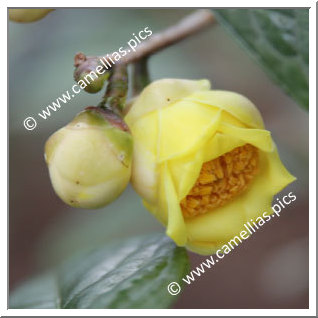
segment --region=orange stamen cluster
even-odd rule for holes
[[[216,208],[222,206],[244,191],[257,173],[259,160],[257,148],[249,144],[239,147],[213,160],[203,163],[199,177],[190,192],[180,203],[184,217],[192,217],[209,212]]]

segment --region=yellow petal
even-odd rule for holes
[[[136,120],[142,116],[146,114],[155,110],[164,108],[195,92],[195,91],[208,90],[210,89],[210,82],[207,80],[203,80],[195,81],[191,80],[171,79],[164,79],[153,82],[144,89],[138,98],[125,118],[126,122],[130,125]]]
[[[263,120],[258,110],[252,102],[244,96],[234,92],[218,90],[214,90],[210,91],[198,91],[185,99],[201,104],[211,105],[211,106],[220,108],[224,110],[232,115],[245,124],[249,127],[256,128],[264,128]]]
[[[159,206],[161,210],[167,211],[167,215],[168,219],[167,224],[167,235],[171,237],[179,246],[185,246],[187,239],[185,224],[180,206],[179,201],[177,197],[175,189],[167,163],[165,163],[161,169],[161,184],[160,191],[161,195],[160,197]]]
[[[206,143],[208,139],[212,137],[218,128],[220,122],[221,116],[220,110],[216,109],[201,107],[194,103],[184,101],[180,101],[171,107],[168,107],[160,111],[161,115],[160,122],[160,134],[158,139],[160,152],[158,158],[160,162],[174,158],[186,155],[199,149]]]

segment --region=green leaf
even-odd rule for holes
[[[178,247],[166,236],[160,234],[148,236],[143,236],[111,244],[100,249],[79,254],[73,257],[55,270],[41,275],[25,283],[14,291],[10,296],[10,308],[117,308],[166,308],[177,298],[168,293],[167,286],[170,282],[181,282],[183,277],[189,270],[189,263],[186,249]]]
[[[309,9],[219,9],[213,11],[220,23],[226,27],[256,59],[265,69],[273,79],[276,82],[293,98],[304,108],[308,110],[309,97],[308,93],[309,87],[308,79],[309,45]]]

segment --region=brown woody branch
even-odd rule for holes
[[[206,9],[200,9],[182,19],[180,22],[173,26],[172,26],[161,32],[153,35],[147,40],[139,45],[136,49],[136,51],[133,51],[122,57],[118,63],[122,63],[127,64],[133,63],[145,57],[153,54],[169,46],[174,44],[212,24],[215,23],[215,19],[211,11]],[[86,56],[82,53],[77,53],[75,57],[75,61],[74,65],[77,67],[88,59],[99,59],[103,58],[108,60],[107,55],[103,56],[99,56],[94,57]],[[127,47],[127,52],[129,49]]]

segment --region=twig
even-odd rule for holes
[[[166,47],[176,43],[208,26],[214,22],[215,22],[214,16],[210,10],[198,10],[183,19],[178,23],[157,34],[151,36],[148,41],[143,42],[137,47],[135,52],[131,52],[131,53],[125,56],[121,62],[127,64],[135,62],[145,56],[148,56],[157,52],[165,48]]]
[[[100,56],[86,56],[82,53],[77,53],[74,60],[76,69],[75,74],[86,69],[91,70],[90,66],[94,64],[103,65],[110,74],[107,88],[102,100],[98,106],[105,111],[112,114],[120,116],[124,116],[130,107],[125,107],[128,83],[127,82],[127,64],[134,63],[133,75],[134,81],[134,88],[133,86],[134,95],[139,93],[148,83],[149,79],[147,67],[147,61],[150,56],[166,47],[176,43],[210,25],[215,22],[214,16],[210,10],[198,10],[184,18],[178,23],[159,33],[153,35],[147,40],[141,43],[136,49],[136,51],[131,51],[126,47],[126,51],[130,52],[115,64],[110,64],[111,59],[106,54],[106,57]]]
[[[133,63],[137,61],[146,56],[151,55],[165,48],[166,47],[176,43],[191,35],[212,24],[215,22],[214,16],[210,10],[205,9],[201,9],[196,11],[188,16],[184,18],[178,23],[176,25],[172,26],[161,32],[153,35],[147,40],[139,45],[136,50],[129,53],[125,56],[116,64],[121,63],[128,64]],[[87,59],[93,58],[100,59],[109,60],[106,54],[103,58],[103,56],[95,57],[87,57],[82,53],[78,53],[75,57],[75,65],[76,67],[83,63]],[[128,47],[127,50],[131,50]]]

